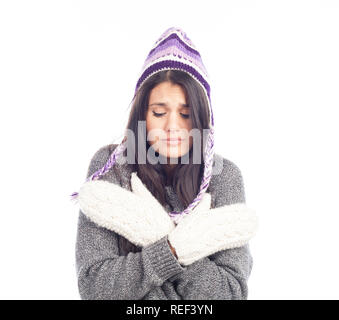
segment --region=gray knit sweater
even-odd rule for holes
[[[122,236],[112,231],[98,225],[88,219],[80,209],[79,213],[76,244],[76,268],[79,293],[82,300],[204,300],[247,299],[248,293],[247,282],[251,272],[253,263],[248,244],[241,247],[223,250],[201,259],[187,266],[182,266],[173,254],[167,241],[167,236],[152,244],[134,251],[126,252],[121,244]],[[218,207],[239,202],[245,202],[245,196],[243,180],[239,168],[231,161],[215,153],[215,159],[222,160],[223,168],[221,174],[212,175],[208,190],[211,195],[211,207]],[[87,177],[104,166],[112,151],[118,145],[106,145],[98,150],[93,157],[88,168]],[[116,170],[124,172],[119,180],[112,169],[100,179],[118,184],[124,188],[129,189],[130,170],[128,166],[115,163]],[[172,187],[166,186],[168,204],[165,208],[167,212],[174,210],[184,210]]]

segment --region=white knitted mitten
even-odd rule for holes
[[[177,254],[179,263],[183,265],[188,265],[202,258],[222,250],[232,248],[239,247],[245,244],[255,235],[258,224],[258,220],[253,210],[248,208],[245,203],[238,203],[210,209],[210,205],[211,197],[209,193],[205,193],[202,200],[192,212],[182,218],[174,230],[169,233],[168,239],[175,250]]]
[[[166,211],[158,201],[151,193],[137,176],[136,172],[132,172],[131,179],[132,192],[116,184],[101,180],[97,180],[85,182],[79,191],[78,200],[81,211],[92,221],[99,225],[115,232],[123,236],[136,245],[144,247],[155,242],[165,236],[176,227]]]

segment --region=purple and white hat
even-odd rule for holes
[[[168,214],[176,224],[184,215],[188,214],[198,205],[207,189],[212,175],[212,171],[214,155],[214,122],[213,113],[211,105],[210,92],[210,87],[208,79],[208,75],[200,55],[195,46],[183,30],[179,28],[171,27],[165,31],[155,43],[149,53],[143,66],[135,88],[134,99],[141,85],[151,76],[158,72],[165,70],[180,70],[186,72],[200,84],[206,96],[209,105],[210,121],[209,131],[207,141],[204,152],[204,172],[199,192],[193,201],[184,211],[180,212],[174,211]],[[116,163],[117,159],[124,151],[126,147],[124,139],[114,150],[110,156],[106,164],[99,170],[86,179],[86,181],[99,179],[102,176]],[[74,201],[77,197],[78,193],[74,192],[71,197]]]

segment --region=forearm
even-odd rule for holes
[[[175,286],[176,292],[185,300],[190,300],[194,299],[201,300],[205,299],[210,300],[218,299],[223,300],[242,300],[247,299],[248,293],[248,289],[247,282],[251,272],[253,262],[248,245],[243,247],[225,250],[199,260],[188,266],[186,270],[179,274],[175,275],[170,280]]]

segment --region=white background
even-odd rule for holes
[[[260,219],[259,234],[250,242],[254,263],[249,283],[249,299],[338,299],[339,269],[338,245],[339,207],[338,203],[339,157],[338,151],[339,65],[339,1],[240,1],[74,1],[11,1],[0,1],[0,54],[1,166],[0,299],[79,299],[75,267],[75,243],[78,209],[68,196],[84,182],[90,159],[101,146],[121,139],[139,73],[150,48],[167,28],[174,26],[182,28],[198,48],[210,76],[212,105],[215,113],[216,151],[237,164],[243,173],[247,204],[255,209]]]

